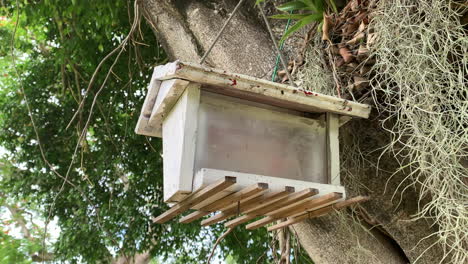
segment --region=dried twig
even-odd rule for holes
[[[228,228],[226,232],[225,232],[219,237],[218,238],[215,243],[209,256],[206,263],[209,264],[214,254],[216,248],[221,241],[230,233],[235,229],[233,228]]]

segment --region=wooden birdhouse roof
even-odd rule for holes
[[[313,86],[308,89],[298,88],[288,85],[272,82],[241,74],[230,73],[223,70],[205,67],[191,63],[176,61],[155,68],[149,88],[136,129],[136,133],[151,136],[161,137],[161,127],[162,121],[188,85],[192,84],[201,85],[202,89],[216,93],[283,108],[309,113],[333,113],[350,117],[368,118],[371,110],[369,105],[350,101],[336,97],[313,92]]]

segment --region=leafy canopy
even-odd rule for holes
[[[61,233],[54,246],[55,259],[71,262],[105,263],[118,256],[126,255],[131,256],[137,252],[150,251],[152,256],[174,263],[198,263],[205,260],[216,238],[223,230],[222,226],[201,229],[198,223],[191,225],[179,225],[176,220],[167,225],[153,225],[150,219],[167,208],[162,202],[162,177],[161,140],[154,138],[146,138],[133,132],[153,67],[166,61],[166,56],[147,23],[137,23],[126,45],[104,61],[91,86],[90,81],[96,68],[109,52],[117,48],[130,32],[135,19],[142,20],[142,13],[137,11],[133,1],[89,0],[71,1],[45,0],[41,1],[6,1],[0,12],[0,64],[2,71],[0,78],[0,143],[4,158],[16,168],[14,173],[1,175],[1,189],[9,196],[18,199],[26,197],[35,203],[45,219],[57,219]],[[268,235],[265,230],[251,232],[239,228],[221,244],[220,256],[227,256],[239,263],[252,263],[268,250]],[[12,63],[11,45],[13,32],[15,32],[14,45],[15,68]],[[30,120],[25,95],[30,106],[34,123]],[[68,124],[78,109],[76,117],[67,129]],[[79,142],[80,135],[85,135],[83,140]]]

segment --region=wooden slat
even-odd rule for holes
[[[170,112],[172,108],[178,100],[185,90],[190,82],[187,81],[174,79],[177,80],[173,83],[167,83],[167,81],[163,81],[160,86],[158,96],[152,110],[151,114],[149,118],[149,125],[157,124],[162,122],[161,120]],[[201,85],[195,85],[195,87],[199,87]]]
[[[152,122],[150,125],[150,116],[152,115],[162,82],[159,78],[175,73],[177,65],[170,62],[169,64],[157,66],[154,70],[142,108],[135,130],[136,134],[161,137],[161,122]],[[167,82],[166,85],[170,85],[177,82],[179,88],[185,89],[182,86],[187,86],[190,82],[183,80],[174,80],[171,82]],[[166,112],[171,109],[166,109]]]
[[[335,114],[331,113],[326,113],[326,124],[327,130],[326,134],[327,146],[327,164],[328,184],[336,185],[340,185],[340,171],[339,148],[339,116]]]
[[[201,190],[194,193],[183,200],[162,214],[157,217],[153,219],[153,222],[158,223],[164,223],[181,213],[189,209],[192,205],[196,204],[221,191],[236,183],[236,178],[227,176],[222,179],[206,187]]]
[[[214,224],[236,215],[244,212],[248,210],[271,201],[275,202],[281,199],[294,192],[294,188],[290,187],[285,187],[285,190],[280,192],[272,192],[264,194],[260,197],[252,199],[245,201],[241,201],[237,204],[232,205],[221,209],[221,212],[209,218],[202,221],[201,224],[202,226],[206,226]]]
[[[164,117],[164,122],[162,125],[163,143],[163,151],[164,161],[163,172],[164,178],[163,185],[165,202],[179,202],[192,193],[193,189],[192,183],[194,171],[194,162],[196,154],[197,122],[198,111],[200,102],[200,88],[195,84],[189,84],[175,105]],[[168,107],[168,102],[164,102],[162,108]],[[175,83],[171,89],[176,89],[177,85]],[[155,107],[162,103],[157,101]],[[161,83],[162,88],[165,82]],[[163,116],[159,116],[162,121]],[[221,174],[225,176],[230,174]]]
[[[269,212],[265,215],[274,217],[281,218],[294,215],[314,208],[318,205],[322,205],[326,203],[334,202],[344,196],[340,193],[329,193],[317,198],[313,197],[285,206],[277,210]]]
[[[304,211],[318,209],[329,204],[330,203],[335,201],[341,198],[343,194],[337,193],[330,193],[320,197],[309,200],[304,203],[299,203],[289,206],[280,209],[272,212],[267,216],[259,220],[254,222],[247,225],[246,228],[252,230],[261,227],[274,221],[288,216],[297,214]]]
[[[286,227],[290,225],[298,223],[306,219],[308,219],[321,216],[326,214],[334,210],[338,210],[351,205],[357,203],[369,200],[369,197],[362,196],[358,196],[352,198],[345,201],[339,202],[329,206],[310,212],[308,212],[302,215],[291,218],[288,219],[288,220],[272,226],[268,227],[268,231],[271,231]]]
[[[255,218],[263,215],[271,211],[273,211],[288,205],[309,197],[317,194],[319,192],[315,189],[310,188],[290,195],[278,201],[265,203],[264,205],[257,207],[251,209],[245,212],[245,215],[241,216],[230,221],[224,224],[226,227],[231,228]]]
[[[159,79],[169,79],[178,78],[202,84],[208,87],[216,87],[212,91],[223,93],[228,93],[232,96],[235,96],[268,104],[277,105],[286,108],[308,112],[316,112],[320,113],[327,112],[331,112],[344,115],[368,118],[371,109],[369,105],[362,104],[335,97],[317,93],[311,93],[295,87],[268,81],[245,75],[230,73],[222,70],[204,67],[190,63],[174,62],[172,67],[177,69],[174,73],[170,72],[165,76]]]
[[[250,197],[255,195],[259,195],[264,192],[268,189],[268,184],[264,183],[257,183],[225,197],[221,199],[199,209],[199,210],[181,218],[179,221],[181,223],[189,223],[198,219],[212,212],[220,209],[233,203],[237,203],[239,201]]]
[[[227,175],[237,177],[237,181],[236,186],[246,187],[259,182],[265,182],[269,184],[269,189],[273,191],[283,191],[285,186],[289,186],[294,187],[296,192],[309,188],[317,189],[322,194],[334,192],[345,193],[345,188],[341,186],[327,184],[310,181],[306,179],[301,180],[275,177],[262,175],[229,171],[206,168],[203,168],[196,173],[192,185],[195,190],[202,186],[218,180],[220,175]],[[323,176],[326,171],[320,170]],[[201,206],[191,209],[200,209]],[[203,205],[209,204],[208,202]]]
[[[246,214],[258,215],[257,216],[263,215],[271,211],[277,210],[283,207],[304,199],[315,195],[319,193],[319,191],[315,189],[309,188],[302,191],[295,193],[289,195],[286,199],[276,202],[268,202],[253,208],[244,212]]]
[[[256,199],[246,199],[242,201],[243,203],[239,205],[237,204],[230,205],[225,207],[220,210],[223,211],[234,209],[236,210],[236,212],[242,213],[255,207],[259,205],[264,204],[269,201],[276,200],[280,198],[280,196],[282,197],[286,196],[295,192],[295,188],[294,187],[286,186],[285,188],[284,186],[284,191],[274,192],[269,192],[265,193],[260,197]]]

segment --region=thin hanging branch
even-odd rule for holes
[[[228,228],[227,231],[222,234],[216,241],[213,247],[209,257],[208,258],[206,264],[209,264],[214,254],[214,252],[219,243],[230,233],[235,229],[233,228]]]

